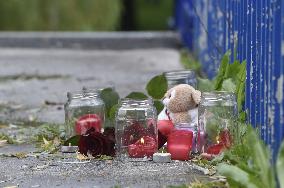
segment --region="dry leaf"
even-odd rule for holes
[[[76,153],[77,155],[77,157],[75,157],[81,161],[82,160],[88,160],[92,159],[88,156],[82,154],[78,152]]]
[[[9,142],[6,140],[0,140],[0,147],[6,146],[5,145]]]

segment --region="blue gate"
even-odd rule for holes
[[[284,137],[284,0],[176,0],[176,26],[183,40],[185,46],[191,49],[198,57],[203,66],[204,70],[210,78],[214,77],[218,69],[221,58],[229,48],[232,52],[236,51],[238,60],[247,60],[246,97],[246,102],[245,106],[248,112],[248,119],[251,124],[259,129],[263,140],[271,147],[275,155]],[[233,60],[233,54],[231,59]]]

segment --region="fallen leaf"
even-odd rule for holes
[[[89,160],[90,158],[90,157],[82,154],[78,152],[77,151],[77,156],[75,157],[81,161],[82,160]]]
[[[0,140],[0,147],[6,146],[5,145],[9,142],[6,140]]]

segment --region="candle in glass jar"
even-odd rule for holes
[[[192,152],[194,153],[196,153],[200,150],[198,150],[200,145],[199,140],[201,138],[200,136],[200,132],[199,134],[198,128],[196,123],[179,123],[181,124],[177,124],[175,127],[176,130],[183,130],[192,131],[193,135],[192,140]]]
[[[171,158],[174,160],[189,160],[191,152],[192,144],[193,132],[188,130],[175,130],[169,135],[168,140],[167,149],[170,154],[171,154]]]
[[[157,148],[157,144],[155,138],[153,138],[149,136],[143,136],[142,138],[135,143],[128,146],[128,151],[129,157],[134,158],[142,158],[146,156],[147,157],[152,157],[155,152],[156,152]]]

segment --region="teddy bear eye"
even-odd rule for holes
[[[171,98],[171,94],[170,93],[169,98]]]

